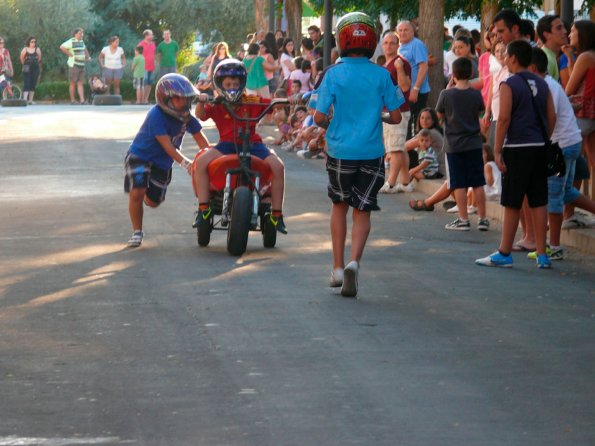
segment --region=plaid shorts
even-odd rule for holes
[[[338,159],[328,156],[326,164],[326,168],[329,180],[328,189],[328,195],[331,199],[333,203],[346,203],[350,206],[362,211],[368,211],[381,210],[377,203],[377,195],[385,180],[384,162],[382,157],[369,160],[344,160]]]
[[[146,196],[155,203],[159,204],[164,201],[167,189],[172,177],[172,169],[164,170],[157,167],[150,162],[145,161],[132,154],[128,153],[125,159],[125,168],[126,172],[124,186],[124,190],[128,193],[131,188],[146,188]]]

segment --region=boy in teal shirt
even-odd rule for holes
[[[133,74],[133,87],[136,91],[136,103],[139,104],[143,103],[144,76],[145,70],[145,60],[143,54],[144,48],[141,46],[137,46],[135,49],[135,56],[133,60],[132,66]]]

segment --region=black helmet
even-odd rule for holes
[[[247,72],[243,63],[236,59],[230,58],[231,59],[226,59],[219,63],[215,69],[213,75],[213,82],[217,92],[230,102],[235,102],[239,101],[245,89],[247,76]],[[224,89],[222,85],[223,79],[226,77],[236,77],[240,80],[239,89]]]
[[[199,93],[192,83],[183,75],[174,73],[170,73],[163,76],[158,82],[156,86],[155,93],[156,102],[163,111],[177,119],[183,121],[187,121],[190,116],[190,110],[192,102]],[[181,97],[186,99],[184,106],[176,109],[171,102],[171,97]]]

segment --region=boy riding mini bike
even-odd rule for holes
[[[203,94],[199,96],[199,102],[196,107],[196,117],[201,120],[213,119],[220,134],[220,141],[216,146],[199,152],[194,160],[193,177],[194,189],[199,202],[199,207],[193,227],[197,228],[198,244],[203,247],[209,245],[211,232],[218,229],[227,231],[227,251],[233,255],[242,255],[246,250],[249,230],[262,231],[264,247],[275,247],[277,232],[287,233],[282,214],[284,187],[284,166],[280,158],[265,145],[256,131],[256,125],[265,114],[271,111],[273,106],[282,103],[289,103],[288,99],[273,100],[244,95],[247,74],[244,65],[236,59],[227,59],[219,64],[213,73],[213,84],[219,96],[214,100]]]

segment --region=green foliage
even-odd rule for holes
[[[53,81],[40,83],[36,86],[35,95],[36,99],[42,101],[66,102],[70,101],[69,93],[68,89],[69,85],[69,81],[63,80],[65,81]],[[122,80],[120,84],[120,92],[124,101],[135,101],[136,98],[136,94],[131,80]],[[85,94],[88,99],[90,96],[90,90],[87,83],[85,86]]]

